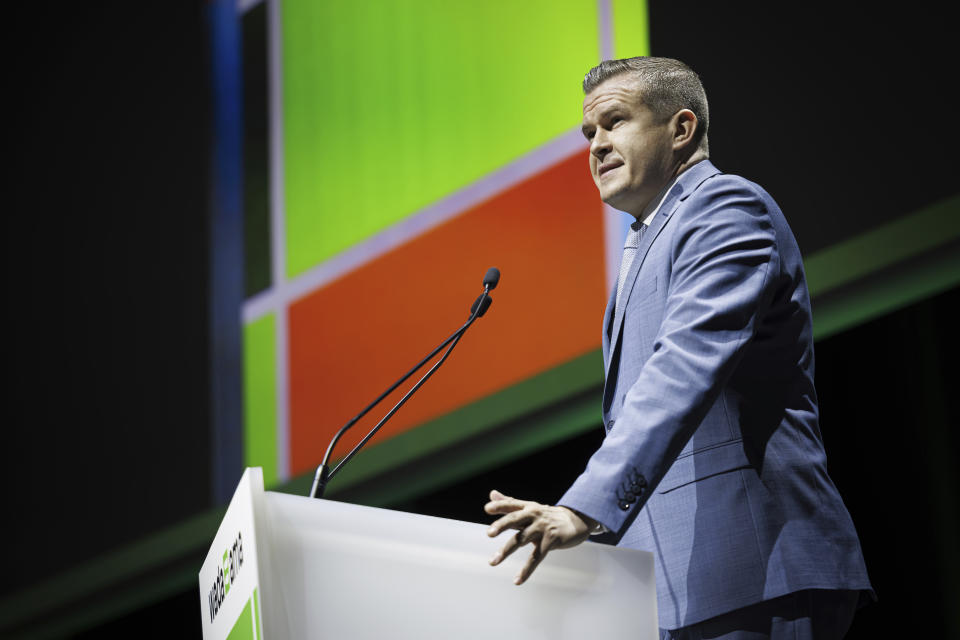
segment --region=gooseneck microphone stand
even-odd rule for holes
[[[436,371],[446,360],[466,331],[476,319],[483,316],[492,302],[489,292],[498,285],[500,274],[498,269],[490,268],[484,278],[484,292],[472,303],[470,316],[465,323],[360,412],[339,429],[329,444],[322,461],[316,471],[309,497],[322,498],[327,484],[336,474],[379,430]],[[441,357],[339,463],[334,469],[330,470],[329,464],[332,453],[338,441],[351,427],[399,386],[441,351],[444,347],[448,347]]]

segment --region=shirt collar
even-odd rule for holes
[[[651,200],[651,204],[655,202],[656,204],[651,210],[649,203],[647,209],[650,212],[642,220],[638,219],[631,223],[631,227],[636,231],[639,230],[639,223],[649,227],[652,222],[659,211],[666,197],[670,190],[682,174],[679,174],[662,189],[655,198]]]

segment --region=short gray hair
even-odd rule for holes
[[[657,117],[668,118],[682,109],[688,109],[696,115],[698,123],[696,134],[697,147],[708,153],[707,133],[709,126],[709,112],[706,94],[699,76],[683,62],[669,58],[642,56],[625,59],[604,60],[587,73],[583,81],[583,91],[586,96],[604,82],[616,76],[630,74],[638,81],[641,97],[644,103]]]

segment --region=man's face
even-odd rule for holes
[[[639,217],[647,205],[669,181],[672,159],[671,119],[660,122],[642,102],[635,80],[625,74],[606,80],[584,98],[582,131],[591,144],[589,162],[592,176],[603,201],[613,207]]]

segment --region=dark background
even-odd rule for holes
[[[1,530],[7,580],[0,587],[0,597],[210,507],[209,202],[211,98],[206,7],[203,3],[110,3],[85,6],[18,6],[6,26],[14,117],[10,119],[12,205],[5,216],[4,259],[8,283],[3,360],[6,369],[3,479],[12,508]],[[772,4],[704,3],[695,7],[653,0],[650,4],[653,53],[683,59],[701,74],[711,100],[711,153],[717,166],[760,182],[778,199],[807,255],[886,220],[911,213],[958,191],[953,175],[958,133],[947,91],[955,76],[956,57],[948,48],[947,22],[921,4],[876,5],[806,4],[791,12]],[[849,637],[943,637],[957,627],[957,505],[957,419],[946,403],[957,387],[955,318],[960,294],[956,289],[817,343],[817,380],[830,470],[853,515],[880,601],[862,610]],[[578,473],[603,433],[598,431],[395,508],[483,522],[481,507],[490,488],[550,503]],[[82,635],[199,635],[197,596],[191,590]]]
[[[207,30],[201,3],[115,3],[18,6],[6,27],[16,89],[7,99],[14,104],[10,180],[13,203],[5,215],[4,264],[8,284],[3,347],[6,451],[3,475],[17,526],[2,527],[8,579],[0,583],[3,594],[209,508],[210,474],[208,287],[208,192],[211,90],[208,79]]]

